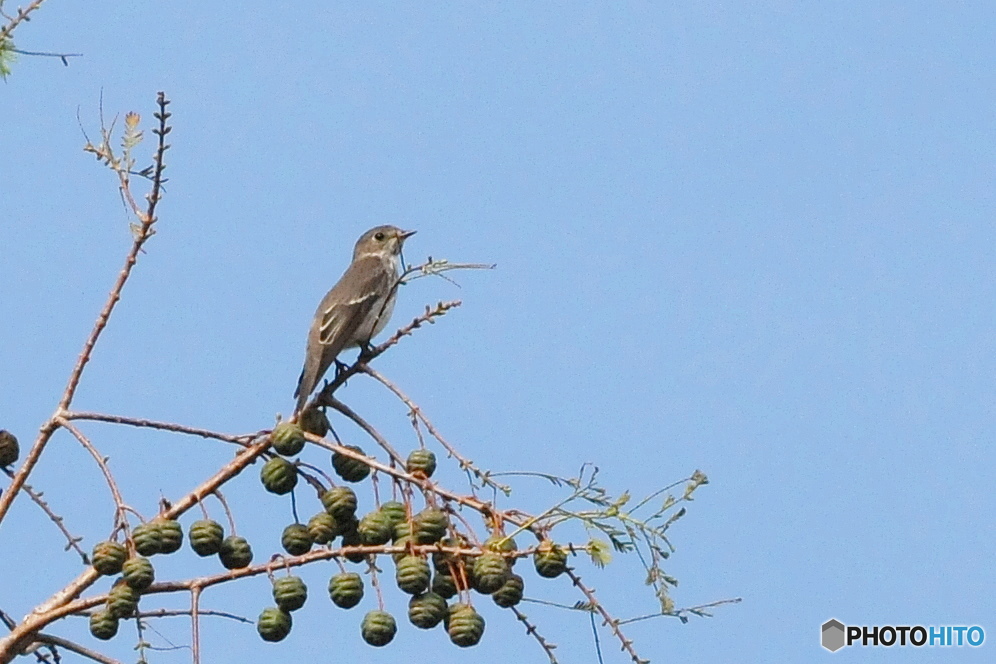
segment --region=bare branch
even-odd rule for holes
[[[26,483],[21,487],[29,496],[46,514],[49,518],[59,529],[67,539],[66,550],[73,548],[81,557],[84,564],[89,564],[88,558],[85,552],[78,544],[82,539],[82,537],[73,535],[69,532],[64,523],[64,518],[54,513],[49,505],[42,497],[42,493],[34,490],[32,486]],[[13,477],[13,472],[6,468],[2,471],[10,477]]]

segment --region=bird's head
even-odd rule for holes
[[[353,258],[354,260],[364,255],[377,255],[396,256],[400,254],[404,241],[417,231],[406,231],[391,225],[384,225],[370,229],[361,236],[355,245]]]

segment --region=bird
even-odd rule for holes
[[[399,279],[399,259],[404,242],[417,231],[403,230],[392,225],[381,225],[366,231],[356,242],[351,263],[335,285],[320,302],[308,333],[304,365],[294,395],[297,399],[295,414],[303,410],[309,396],[340,353],[348,348],[365,347],[388,323],[394,307]]]

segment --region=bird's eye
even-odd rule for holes
[[[385,238],[385,234],[382,232],[377,232],[374,237],[378,241],[383,241]]]

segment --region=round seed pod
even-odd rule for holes
[[[337,452],[332,453],[332,466],[336,473],[345,481],[354,483],[362,481],[370,474],[371,470],[369,466],[363,462]],[[360,454],[365,454],[361,447],[350,445],[345,445],[344,447]]]
[[[16,462],[19,457],[19,446],[16,436],[5,430],[0,430],[0,467],[6,467]]]
[[[289,612],[299,609],[304,605],[307,599],[307,588],[302,579],[299,577],[291,575],[274,579],[272,591],[274,600],[278,607],[283,610]]]
[[[297,485],[298,477],[294,464],[279,456],[268,460],[261,469],[260,478],[265,490],[278,495],[289,493]]]
[[[453,616],[460,613],[473,611],[473,607],[469,604],[465,603],[455,603],[448,606],[447,614],[445,615],[443,620],[444,628],[448,630],[451,620]]]
[[[224,529],[218,522],[211,520],[206,519],[196,521],[191,525],[188,531],[189,540],[192,548],[199,556],[203,557],[216,554],[220,551],[221,544],[224,538]]]
[[[331,577],[328,587],[328,592],[333,603],[340,608],[348,609],[357,605],[362,599],[364,592],[363,580],[359,574],[351,572],[342,572]]]
[[[450,623],[446,630],[450,637],[450,641],[462,648],[466,648],[477,645],[484,634],[484,620],[479,613],[471,607],[469,611],[450,612]]]
[[[337,524],[335,518],[326,512],[320,512],[309,519],[307,526],[307,530],[311,540],[317,544],[326,544],[332,541],[336,535],[337,531]]]
[[[321,497],[321,501],[326,511],[337,519],[345,521],[354,516],[357,508],[357,500],[356,495],[349,487],[339,486],[331,489],[323,493]]]
[[[106,611],[115,618],[126,618],[132,616],[137,609],[140,592],[121,581],[117,581],[108,594],[106,605]]]
[[[104,541],[96,544],[93,549],[91,557],[93,566],[99,574],[106,576],[114,575],[120,572],[123,564],[127,557],[127,549],[122,545],[116,542],[110,541]]]
[[[421,544],[430,544],[439,541],[445,536],[448,525],[448,520],[446,514],[441,510],[434,508],[426,508],[417,514],[414,518],[414,529],[417,542]]]
[[[474,588],[484,594],[490,594],[500,589],[505,583],[510,572],[507,563],[500,555],[493,553],[485,553],[475,559],[473,566]]]
[[[457,588],[456,583],[453,577],[447,574],[438,572],[432,576],[431,591],[445,599],[449,599],[457,594]]]
[[[362,542],[367,545],[380,545],[385,544],[392,539],[393,529],[389,517],[379,510],[367,514],[359,522],[358,530]]]
[[[287,553],[295,556],[304,554],[311,550],[313,543],[308,526],[297,523],[287,525],[283,531],[281,538],[281,542],[282,546]],[[322,515],[330,516],[323,512]]]
[[[253,558],[253,553],[250,545],[245,538],[233,535],[224,539],[218,554],[223,566],[227,569],[237,569],[249,566]]]
[[[538,574],[546,578],[555,578],[567,570],[567,554],[559,546],[547,540],[540,543],[534,555],[534,565]]]
[[[362,546],[363,543],[360,535],[358,529],[352,529],[342,534],[342,546],[347,547]],[[360,552],[350,552],[345,554],[346,559],[354,563],[361,563],[367,560],[368,554]]]
[[[397,629],[396,622],[392,615],[384,611],[374,610],[367,613],[362,622],[361,627],[361,634],[364,641],[373,646],[383,646],[388,644],[395,636]]]
[[[408,538],[411,536],[413,523],[405,519],[404,519],[394,524],[393,535],[393,539],[395,543],[404,538]]]
[[[509,574],[503,586],[492,594],[493,601],[499,606],[503,608],[509,608],[518,604],[523,599],[524,583],[522,577],[516,574]]]
[[[441,622],[446,614],[448,609],[445,599],[434,592],[426,592],[412,597],[409,602],[408,613],[410,623],[422,629],[431,629]]]
[[[437,551],[432,553],[432,558],[434,569],[444,573],[449,573],[450,566],[458,563],[461,557],[457,554],[444,551]],[[461,537],[457,538],[449,537],[444,539],[440,542],[443,546],[457,548],[465,547],[467,543]]]
[[[328,432],[330,428],[330,423],[324,411],[318,407],[312,406],[302,411],[298,419],[299,425],[303,431],[323,438]]]
[[[173,553],[181,548],[183,541],[183,532],[181,524],[178,521],[169,519],[158,519],[152,522],[159,529],[160,541],[160,553],[167,554]]]
[[[396,564],[405,556],[410,554],[407,548],[409,542],[413,542],[410,536],[404,536],[394,540],[393,545],[401,547],[406,547],[405,551],[392,553],[392,558]]]
[[[403,503],[396,501],[387,501],[380,506],[380,510],[388,519],[391,524],[392,529],[399,523],[407,519],[406,509]]]
[[[153,583],[155,576],[154,568],[148,558],[136,556],[126,560],[123,565],[123,573],[122,578],[126,584],[137,591],[141,591],[147,588]]]
[[[303,433],[302,427],[295,423],[287,422],[280,422],[274,429],[271,434],[271,440],[275,451],[280,454],[286,456],[293,456],[301,452],[306,442]]]
[[[516,542],[511,538],[497,533],[492,535],[484,542],[483,547],[486,550],[501,554],[514,552],[518,550]],[[518,559],[515,557],[507,557],[503,556],[506,562],[511,568]]]
[[[483,635],[485,628],[485,620],[468,604],[456,604],[450,607],[447,629],[451,642],[460,647],[469,647],[477,644]]]
[[[119,623],[118,619],[105,610],[92,612],[89,619],[89,629],[91,634],[96,638],[103,640],[108,640],[112,638],[117,634]]]
[[[162,548],[162,535],[160,530],[156,524],[150,521],[139,525],[132,529],[132,539],[139,555],[146,556],[154,555],[161,552]]]
[[[263,610],[260,614],[257,621],[257,631],[264,641],[275,642],[283,640],[291,631],[292,623],[291,614],[276,607],[270,607]]]
[[[412,451],[409,455],[406,462],[406,470],[411,474],[422,474],[427,478],[432,476],[436,468],[436,458],[433,452],[427,449],[422,448]]]
[[[398,587],[403,591],[413,595],[421,593],[428,589],[430,581],[430,570],[428,562],[420,556],[406,555],[399,560],[396,566],[396,579]]]

